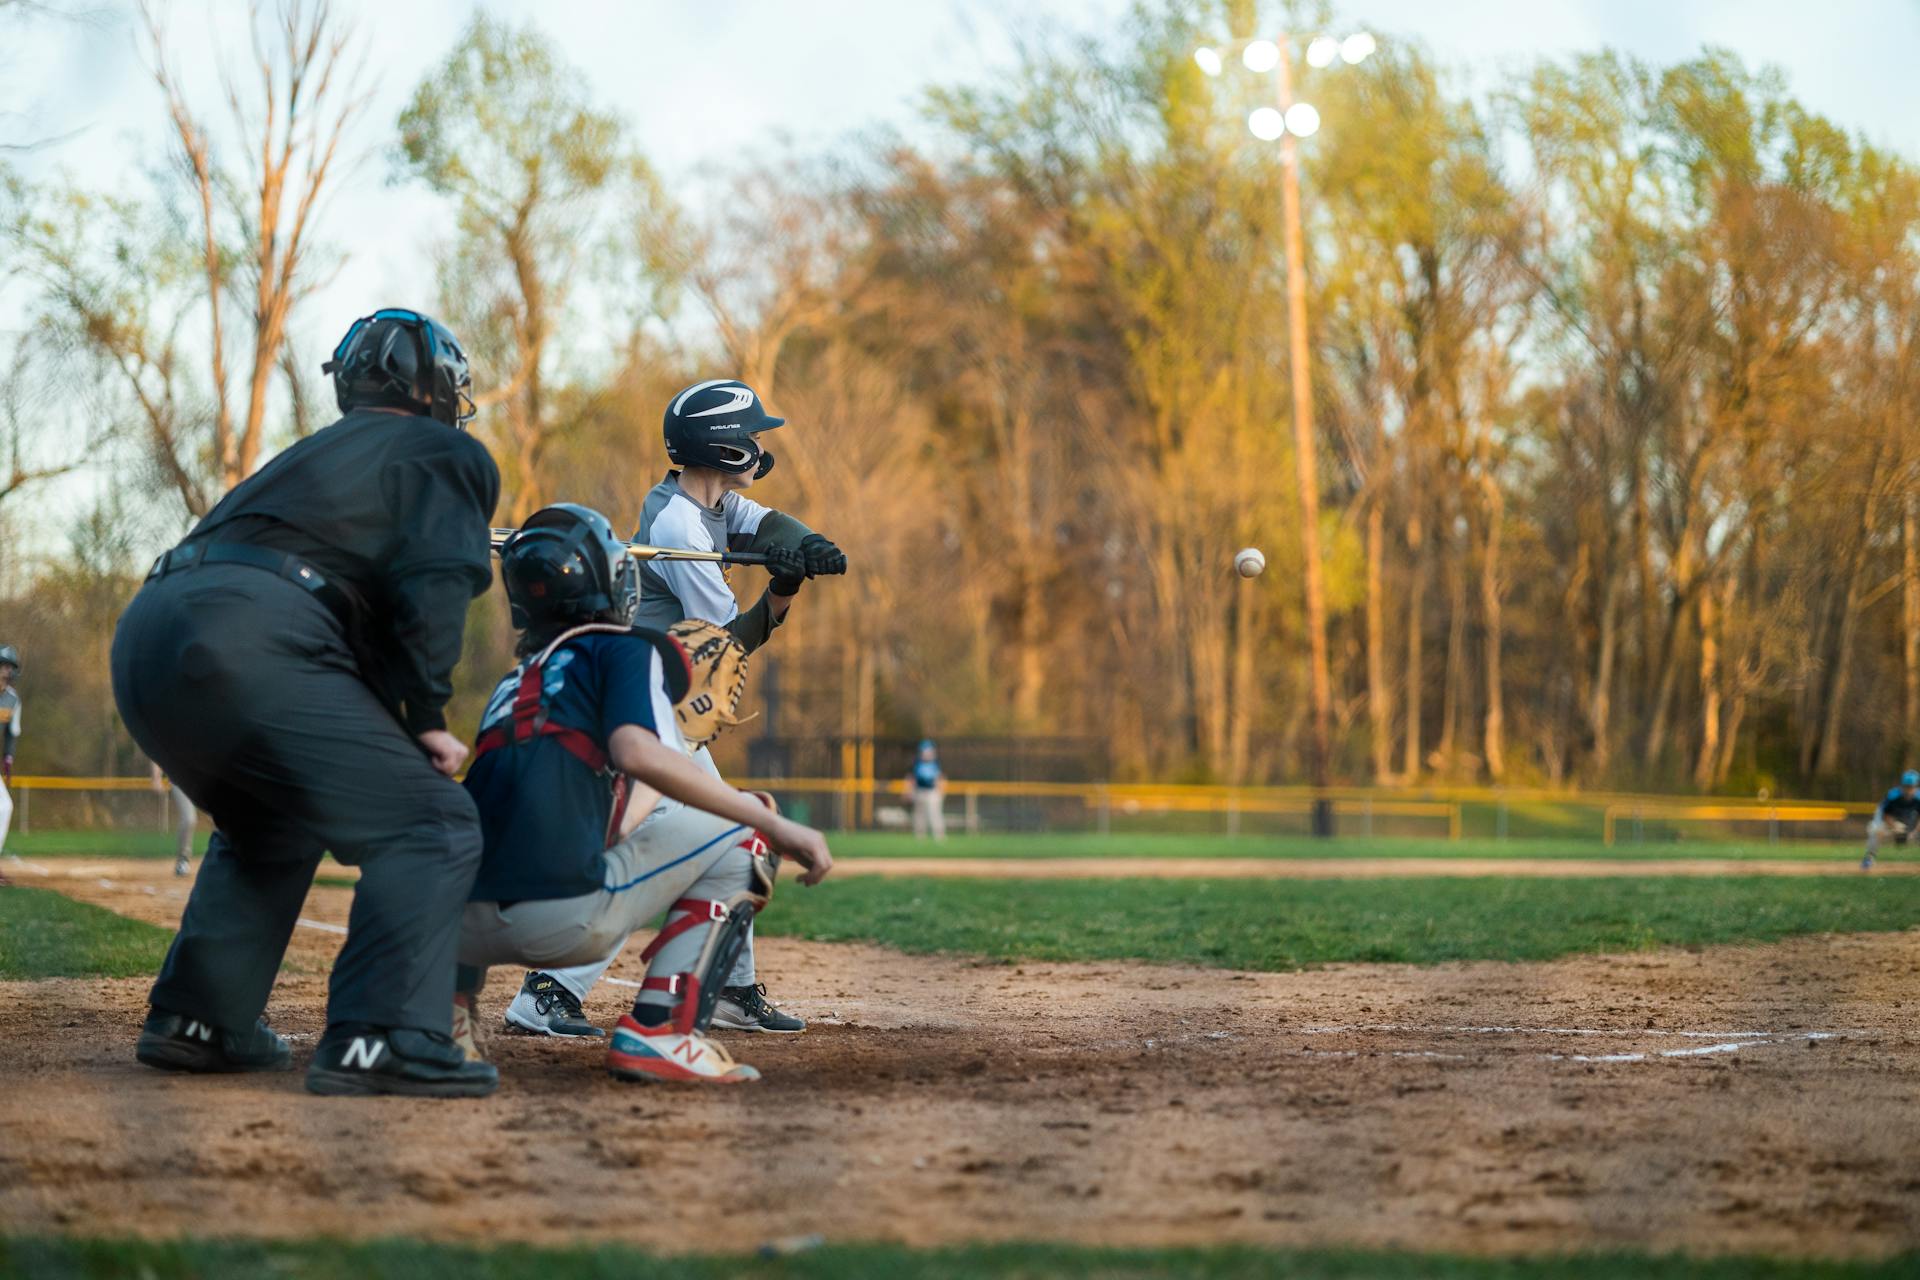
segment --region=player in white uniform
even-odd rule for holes
[[[753,550],[769,555],[769,587],[755,604],[741,612],[722,567],[711,562],[657,561],[643,563],[636,625],[660,630],[684,618],[724,625],[751,652],[767,641],[784,620],[802,583],[808,578],[846,573],[846,557],[836,545],[798,520],[748,499],[742,492],[773,469],[773,455],[760,446],[757,435],[785,422],[767,414],[754,390],[735,380],[712,380],[688,387],[671,400],[662,423],[669,459],[677,465],[645,498],[635,541],[653,545],[700,550]],[[618,955],[618,949],[600,963],[530,972],[504,1016],[509,1028],[539,1034],[587,1037],[603,1033],[584,1017],[580,1002]],[[713,1016],[714,1028],[798,1034],[807,1024],[769,1002],[757,975],[750,929]],[[708,753],[703,748],[694,757],[718,777]]]
[[[15,748],[22,728],[20,695],[12,686],[20,665],[17,649],[10,645],[0,645],[0,855],[4,853],[13,810],[12,800],[8,788],[11,782]],[[4,874],[0,872],[0,884],[7,883]]]

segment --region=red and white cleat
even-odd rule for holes
[[[623,1015],[615,1027],[607,1059],[608,1071],[614,1078],[638,1082],[665,1081],[732,1084],[758,1080],[761,1074],[752,1066],[735,1062],[721,1045],[698,1033],[680,1033],[669,1024],[656,1027],[642,1027],[629,1014]]]

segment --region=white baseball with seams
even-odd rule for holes
[[[1258,548],[1249,547],[1241,550],[1234,557],[1234,567],[1239,576],[1252,579],[1262,573],[1267,564],[1264,555]]]

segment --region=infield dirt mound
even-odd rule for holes
[[[1493,1252],[1626,1246],[1803,1255],[1867,1255],[1920,1246],[1920,934],[1906,932],[1525,965],[1343,966],[1284,976],[1125,964],[988,964],[773,938],[760,944],[777,993],[816,1025],[801,1038],[731,1037],[729,1046],[768,1074],[758,1087],[697,1091],[612,1083],[592,1045],[491,1036],[504,1086],[485,1102],[319,1099],[302,1092],[299,1075],[185,1080],[131,1062],[145,980],[0,983],[0,1230],[83,1234],[416,1236],[467,1241],[617,1239],[673,1250],[734,1249],[797,1233],[915,1243],[1046,1238],[1094,1243],[1342,1243]],[[304,1056],[322,1027],[325,967],[339,936],[301,928],[270,1014]],[[102,864],[102,874],[58,883],[65,892],[161,924],[176,920],[185,889],[152,864],[137,875]],[[348,893],[320,888],[305,911],[314,927],[344,923]],[[608,1024],[631,990],[603,985],[589,1011]],[[511,990],[501,973],[484,1002],[494,1020]],[[634,980],[639,962],[623,955],[613,975]]]

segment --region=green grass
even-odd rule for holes
[[[1603,846],[1596,835],[1535,836],[1506,839],[1472,835],[1457,841],[1442,838],[1346,834],[1328,841],[1297,834],[1230,836],[1218,833],[1115,832],[1109,835],[1087,832],[956,834],[942,844],[914,840],[909,834],[877,831],[831,832],[836,857],[1107,858],[1481,858],[1654,860],[1659,859],[1797,859],[1856,856],[1857,841],[1837,842],[1692,839]],[[50,830],[10,836],[6,852],[25,858],[92,857],[172,858],[175,849],[171,833],[118,830],[86,831]],[[208,834],[198,836],[197,849],[204,852]],[[1896,848],[1888,852],[1897,859],[1907,852]]]
[[[1102,1280],[1250,1280],[1270,1277],[1312,1280],[1602,1280],[1629,1275],[1647,1280],[1869,1280],[1914,1274],[1920,1254],[1877,1261],[1800,1261],[1731,1257],[1693,1259],[1669,1255],[1614,1253],[1502,1259],[1350,1250],[1277,1250],[1243,1246],[1170,1249],[1112,1249],[1054,1245],[1003,1244],[919,1250],[889,1245],[835,1245],[774,1259],[734,1256],[662,1256],[622,1246],[543,1249],[513,1245],[490,1249],[399,1241],[352,1244],[329,1242],[87,1241],[0,1239],[0,1274],[38,1280],[140,1277],[146,1280],[250,1280],[265,1275],[302,1280],[552,1280],[562,1277],[620,1280],[968,1280],[987,1277],[1026,1280],[1090,1276]]]
[[[1597,838],[1467,838],[1457,841],[1431,837],[1345,836],[1329,840],[1302,835],[1250,835],[1139,833],[998,833],[953,836],[940,845],[895,832],[860,831],[829,834],[835,857],[1111,858],[1126,857],[1179,858],[1480,858],[1652,860],[1679,859],[1759,859],[1858,858],[1851,844],[1686,841],[1673,843],[1621,844],[1609,850]]]
[[[59,977],[129,977],[157,972],[173,932],[64,897],[54,891],[16,886],[0,889],[0,979],[41,979]]]
[[[54,857],[174,857],[177,850],[173,831],[139,830],[37,830],[25,833],[15,831],[6,840],[6,853],[23,858]],[[196,837],[196,853],[204,852],[210,833],[202,830]]]
[[[1660,946],[1769,941],[1807,933],[1898,930],[1920,924],[1920,878],[1861,878],[1693,877],[1523,879],[1478,877],[1333,880],[1086,879],[1027,881],[897,877],[852,877],[808,890],[786,885],[757,925],[763,932],[830,941],[868,941],[918,953],[957,952],[1005,960],[1141,960],[1278,971],[1334,962],[1531,961],[1578,953],[1638,951]]]

